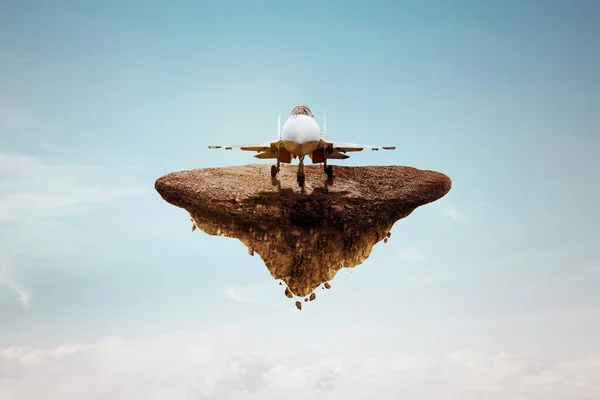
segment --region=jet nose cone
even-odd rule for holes
[[[284,127],[282,133],[282,138],[285,148],[293,154],[298,155],[305,155],[309,154],[316,149],[320,140],[320,130],[318,125],[313,118],[305,115],[297,115],[289,118]]]
[[[319,143],[319,140],[304,141],[300,142],[292,141],[285,141],[284,139],[283,143],[285,148],[291,153],[297,155],[307,155],[312,153],[317,147]]]

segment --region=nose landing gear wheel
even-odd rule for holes
[[[276,178],[277,175],[279,171],[280,170],[276,167],[278,166],[272,165],[271,168],[271,176],[272,178]]]
[[[325,168],[325,172],[327,175],[327,177],[330,181],[333,177],[333,170],[332,166],[328,166],[326,167]]]
[[[298,183],[301,188],[303,188],[305,183],[304,163],[304,156],[300,156],[299,159],[299,164],[298,168],[297,177]]]

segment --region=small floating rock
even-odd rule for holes
[[[296,303],[295,303],[297,308],[300,310],[302,309],[302,303],[300,301],[296,301]]]

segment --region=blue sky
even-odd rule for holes
[[[600,214],[597,210],[600,139],[600,5],[594,1],[481,2],[477,1],[353,2],[207,1],[151,2],[2,1],[0,8],[0,364],[21,372],[29,386],[0,373],[0,398],[36,398],[33,387],[43,387],[57,358],[74,369],[53,378],[70,380],[86,398],[96,389],[87,371],[115,370],[114,359],[139,359],[135,376],[159,375],[156,391],[174,398],[269,398],[280,385],[297,389],[298,399],[325,384],[330,399],[359,393],[355,378],[374,372],[369,385],[381,398],[409,392],[420,398],[434,396],[436,387],[464,397],[466,389],[444,380],[469,378],[488,388],[507,378],[504,395],[534,396],[542,389],[517,386],[531,363],[543,363],[542,373],[528,379],[556,377],[558,398],[583,398],[600,390],[596,383],[577,393],[565,379],[565,369],[584,382],[600,368],[600,318],[596,315],[600,302]],[[352,271],[341,271],[319,300],[299,313],[270,276],[259,257],[249,257],[241,242],[192,231],[187,213],[164,202],[154,190],[154,180],[170,171],[256,162],[248,153],[208,151],[208,144],[253,142],[275,138],[278,111],[284,115],[297,103],[309,104],[319,121],[326,112],[329,137],[343,141],[397,145],[396,152],[354,154],[345,165],[406,165],[443,172],[453,180],[452,192],[437,202],[423,207],[395,225],[390,243],[376,245],[369,260]],[[107,387],[126,387],[119,395],[140,395],[147,385],[117,369]],[[434,385],[394,381],[397,371],[427,371]],[[507,366],[503,373],[468,369],[458,377],[457,366],[487,365],[491,361]],[[163,363],[190,366],[170,373],[143,369]],[[186,348],[210,348],[210,352],[183,359]],[[231,373],[232,361],[260,374]],[[225,365],[218,374],[205,365]],[[144,363],[142,353],[158,355]]]

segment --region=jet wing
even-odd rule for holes
[[[378,151],[379,149],[388,150],[394,150],[396,146],[377,146],[351,143],[322,140],[321,145],[325,148],[331,148],[334,152],[338,152],[342,153],[351,152],[361,151],[364,149],[370,149],[373,151]]]
[[[276,140],[274,141],[270,141],[258,144],[231,145],[210,145],[208,149],[219,149],[223,148],[226,150],[230,150],[234,148],[238,148],[245,151],[250,151],[263,152],[271,150],[274,146],[276,148],[282,145],[282,140]]]

